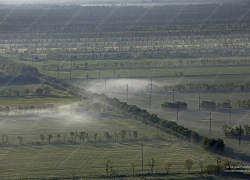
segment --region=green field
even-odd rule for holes
[[[198,81],[204,76],[208,78],[211,76],[230,76],[229,79],[234,75],[236,76],[229,82],[236,82],[241,78],[237,77],[240,75],[245,76],[249,74],[249,66],[218,66],[202,67],[196,66],[198,67],[181,67],[159,68],[132,69],[121,69],[123,70],[117,69],[115,72],[115,76],[116,78],[118,73],[122,78],[130,78],[131,76],[135,78],[142,78],[161,77],[170,76],[167,78],[179,78],[181,76],[175,77],[175,72],[183,72],[183,75],[190,77],[195,76],[202,76],[195,79]],[[146,59],[114,60],[89,60],[87,61],[83,60],[79,60],[73,61],[77,64],[84,64],[86,61],[88,64],[99,63],[108,63],[112,64],[115,62],[140,62],[147,61],[160,62],[164,62],[171,61],[176,62],[181,59],[184,61],[190,60],[200,60],[203,58],[169,58],[167,59]],[[112,69],[100,70],[100,78],[114,78],[114,70]],[[71,75],[73,79],[86,78],[85,70],[73,70]],[[224,60],[234,59],[239,60],[249,59],[249,57],[239,57],[222,57],[204,58],[212,61],[217,59]],[[68,80],[70,79],[70,75],[69,71],[59,71],[59,78]],[[99,70],[91,70],[86,72],[88,72],[89,78],[99,78]],[[45,64],[42,62],[33,62],[33,66],[37,67],[40,73],[44,73],[42,66]],[[58,71],[46,71],[45,74],[54,77],[58,77]],[[60,61],[60,65],[62,65],[66,68],[70,68],[71,61]],[[58,61],[54,60],[49,60],[46,64],[58,64]],[[23,63],[32,65],[32,62],[27,61],[23,61]],[[20,62],[17,57],[13,57],[13,61]]]
[[[1,123],[0,130],[2,134],[8,134],[10,146],[0,146],[1,172],[0,179],[15,179],[20,177],[37,178],[48,178],[59,177],[64,178],[71,177],[73,172],[78,176],[82,177],[87,176],[98,176],[105,175],[105,163],[107,159],[111,160],[113,168],[118,171],[121,176],[123,174],[128,175],[132,174],[131,162],[134,162],[136,166],[135,171],[136,174],[141,173],[141,143],[144,143],[144,172],[148,171],[148,159],[154,158],[156,162],[156,166],[154,172],[165,173],[164,166],[167,162],[172,164],[171,169],[172,173],[183,173],[185,177],[187,171],[183,166],[184,160],[188,158],[193,159],[194,165],[190,172],[195,172],[200,170],[198,163],[199,160],[203,160],[205,165],[211,163],[215,163],[215,155],[204,151],[200,146],[194,146],[190,143],[185,146],[183,140],[177,138],[172,136],[170,141],[170,135],[160,132],[159,133],[164,134],[165,138],[161,140],[155,140],[154,137],[157,131],[154,127],[147,126],[145,130],[141,123],[134,120],[126,119],[115,115],[111,116],[107,114],[99,115],[85,115],[58,113],[60,114],[37,116],[24,116],[18,117],[14,116],[6,117],[1,117]],[[41,141],[39,137],[40,133],[45,135],[50,134],[54,136],[52,141],[57,141],[56,134],[68,133],[66,139],[70,139],[69,132],[75,132],[86,131],[89,135],[91,141],[78,144],[59,144],[29,145],[25,142],[32,141]],[[113,136],[114,132],[118,132],[123,129],[138,131],[138,140],[130,140],[127,133],[125,141],[118,140],[106,141],[103,134],[107,131]],[[221,156],[223,161],[237,162],[226,155]],[[23,136],[23,145],[18,145],[17,136]],[[93,134],[98,133],[98,141],[94,141]],[[141,140],[143,133],[149,140]]]
[[[73,103],[79,101],[79,99],[62,91],[51,88],[51,94],[46,96],[42,95],[43,96],[33,95],[29,94],[28,96],[24,95],[7,97],[5,96],[0,96],[0,106],[2,107],[9,106],[12,110],[12,108],[16,108],[19,105],[24,107],[37,106],[41,106],[49,104],[59,105],[63,103],[68,104]],[[8,83],[4,84],[0,84],[0,88],[1,92],[3,90],[7,91],[12,88],[12,91],[17,90],[23,91],[24,89],[34,90],[37,88],[43,88],[43,85],[39,83],[35,84],[21,83]]]

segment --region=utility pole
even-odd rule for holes
[[[72,73],[71,75],[72,71],[72,59],[71,57],[71,62],[70,75],[70,83],[71,81],[71,77]]]
[[[173,104],[174,102],[174,84],[173,86]]]
[[[152,82],[152,78],[151,81],[151,85],[150,83],[151,87],[151,91],[149,92],[152,92],[152,84],[153,86]]]
[[[143,143],[141,143],[141,147],[142,159],[142,173],[143,171]]]
[[[3,55],[3,51],[4,47],[3,44],[4,40],[3,39],[3,33],[2,36],[2,57]]]
[[[151,86],[149,100],[149,109],[151,109],[151,105],[152,97],[152,87],[153,83],[152,85],[152,78],[151,81],[150,86]]]
[[[211,111],[210,114],[210,128],[209,135],[211,135]]]
[[[128,83],[127,85],[127,104],[128,102]]]
[[[58,80],[59,78],[59,59],[58,61]]]
[[[100,78],[100,66],[99,68],[99,80]]]
[[[106,94],[106,76],[105,78],[105,96]]]
[[[150,91],[149,102],[149,109],[151,109],[151,96],[152,96]]]
[[[12,48],[10,43],[10,45],[11,57],[11,61],[12,59]]]
[[[200,101],[201,99],[200,94],[200,90],[199,93],[199,112],[200,110]]]
[[[89,79],[88,71],[86,76],[87,84],[88,82],[88,77]]]
[[[170,139],[171,141],[171,137],[172,131],[170,127],[170,129]]]
[[[45,59],[44,61],[44,74],[45,72]]]
[[[241,124],[239,127],[239,148],[241,145]]]
[[[177,123],[178,121],[178,110],[179,108],[177,106]]]
[[[231,107],[229,105],[229,121],[231,124]]]
[[[132,86],[132,90],[133,88],[133,78],[131,73]]]
[[[115,77],[115,66],[114,68],[114,79]]]
[[[72,70],[70,68],[70,83],[71,81],[71,72]]]

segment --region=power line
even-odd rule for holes
[[[200,96],[200,90],[199,92],[199,99],[198,97],[199,101],[199,112],[200,110],[200,101],[202,98]]]
[[[150,91],[149,102],[149,109],[151,109],[151,96],[152,96]]]

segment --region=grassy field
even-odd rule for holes
[[[90,115],[68,114],[61,111],[60,113],[43,115],[37,115],[0,117],[0,133],[9,135],[9,141],[12,146],[0,146],[0,158],[2,162],[0,179],[16,179],[21,177],[36,178],[71,177],[73,172],[79,177],[105,175],[105,163],[107,159],[110,159],[115,170],[121,174],[132,175],[131,161],[136,163],[135,173],[140,173],[141,151],[141,143],[144,142],[144,170],[148,170],[148,158],[155,158],[156,162],[156,168],[158,173],[165,173],[164,166],[167,162],[172,164],[172,173],[178,173],[174,176],[162,177],[162,179],[188,179],[186,174],[187,170],[183,166],[185,159],[190,158],[194,160],[194,166],[192,172],[199,171],[198,161],[202,159],[206,164],[215,163],[215,159],[216,155],[208,153],[202,150],[200,146],[194,146],[190,143],[186,147],[182,139],[172,138],[166,133],[164,140],[155,140],[154,137],[157,132],[155,128],[151,127],[144,128],[143,123],[117,116],[103,115]],[[144,76],[144,78],[122,79],[107,79],[107,95],[110,97],[116,97],[122,101],[126,101],[126,85],[129,84],[129,99],[128,103],[137,105],[142,108],[148,109],[151,113],[156,113],[159,117],[170,120],[176,121],[176,111],[164,111],[160,109],[160,105],[165,101],[172,101],[172,93],[152,93],[152,107],[149,109],[149,93],[138,93],[148,87],[152,76],[173,76],[171,77],[153,77],[153,84],[160,85],[167,85],[193,83],[219,83],[232,82],[239,83],[249,81],[249,75],[243,75],[248,72],[249,67],[219,67],[209,68],[199,67],[197,68],[180,68],[180,71],[192,76],[180,77],[174,77],[174,73],[177,69],[167,69],[141,70],[133,71],[133,77],[140,77]],[[248,139],[243,139],[240,149],[238,146],[238,139],[225,138],[220,128],[225,124],[229,124],[232,126],[248,124],[249,115],[249,111],[236,111],[232,110],[231,117],[231,123],[229,123],[228,112],[212,112],[212,135],[209,136],[209,111],[198,111],[198,92],[180,93],[175,92],[175,100],[186,101],[188,104],[188,110],[179,112],[178,123],[196,131],[203,136],[215,137],[223,138],[226,146],[231,147],[242,159],[250,161],[250,156],[249,151],[250,145]],[[50,97],[29,96],[25,97],[0,98],[0,106],[7,106],[15,107],[18,105],[25,106],[49,104],[65,105],[74,103],[80,101],[60,91],[55,90]],[[70,138],[69,132],[77,132],[84,131],[89,133],[90,138],[89,142],[75,144],[31,145],[25,143],[29,141],[40,141],[39,136],[42,133],[47,137],[48,133],[54,136],[52,140],[57,141],[56,134],[60,134],[67,133],[67,138]],[[224,101],[230,99],[233,105],[239,99],[250,99],[250,92],[202,92],[201,95],[202,100],[214,100],[218,102]],[[137,140],[129,140],[128,135],[126,141],[114,141],[106,142],[103,134],[107,131],[111,133],[118,132],[123,129],[138,131],[139,136]],[[87,84],[84,78],[83,80],[76,80],[73,84],[83,87],[94,92],[101,93],[105,93],[104,83],[104,79],[96,80],[91,79]],[[38,88],[41,84],[20,84],[3,84],[0,88],[5,89],[11,88],[15,89]],[[84,71],[80,70],[72,73],[73,78],[85,77]],[[124,70],[116,73],[130,77],[132,70]],[[222,155],[223,162],[227,161],[236,162],[227,155]],[[20,146],[17,141],[17,136],[22,136],[24,144]],[[98,72],[91,71],[89,73],[90,79],[96,77]],[[113,71],[105,71],[105,77],[113,77]],[[60,72],[60,78],[66,78],[69,72]],[[93,134],[98,132],[99,142],[94,141]],[[190,174],[190,179],[197,179],[202,178],[197,175]],[[46,72],[50,75],[56,77],[58,72]],[[206,179],[218,179],[217,177],[207,176]],[[141,140],[144,134],[149,140]],[[236,74],[234,75],[222,75],[225,74]],[[137,89],[137,93],[132,91]]]
[[[79,99],[74,96],[67,94],[66,93],[59,90],[54,90],[56,89],[51,88],[51,94],[47,96],[41,96],[33,95],[13,97],[13,96],[10,97],[0,96],[0,106],[4,107],[9,105],[12,109],[13,108],[17,107],[18,105],[26,107],[35,106],[41,106],[49,104],[59,105],[63,103],[67,104],[72,103],[79,101]],[[3,90],[8,91],[8,89],[16,90],[20,90],[22,91],[26,89],[33,90],[37,88],[44,88],[42,87],[44,86],[39,83],[35,84],[17,83],[11,83],[7,84],[0,84],[0,90]]]
[[[213,76],[234,75],[243,75],[249,73],[249,66],[212,66],[210,67],[174,67],[162,69],[157,68],[147,69],[130,69],[132,70],[127,69],[121,70],[117,69],[115,72],[115,78],[119,73],[120,77],[130,78],[131,76],[139,78],[147,78],[159,76],[171,76],[171,78],[175,78],[175,72],[183,72],[184,75],[189,76],[208,76],[215,75]],[[183,61],[192,60],[200,60],[204,58],[169,58],[167,59],[141,59],[119,60],[88,60],[90,61],[81,60],[73,61],[77,64],[82,64],[86,62],[90,64],[97,63],[104,63],[125,62],[142,62],[144,61],[163,62],[171,61],[176,62],[182,59]],[[114,70],[110,70],[100,70],[100,78],[114,78]],[[72,78],[86,78],[85,70],[73,70],[72,73]],[[222,60],[233,59],[240,60],[249,59],[250,57],[221,57],[205,58],[209,60],[218,60],[218,59]],[[70,79],[70,73],[62,70],[59,74],[59,79]],[[88,71],[89,78],[99,78],[99,70],[94,70],[92,71]],[[42,66],[45,64],[42,62],[34,62],[33,66],[37,67],[40,73],[44,73]],[[70,68],[71,61],[60,61],[60,65],[62,65],[66,68]],[[58,77],[58,72],[56,71],[46,71],[45,74],[55,77]],[[48,64],[58,64],[58,61],[53,60],[49,60]],[[17,56],[13,56],[13,61],[20,62]],[[32,62],[23,61],[23,63],[32,65]],[[233,79],[239,79],[238,77]]]
[[[183,161],[189,158],[195,162],[191,172],[199,171],[198,161],[203,159],[204,165],[215,162],[216,155],[203,151],[200,146],[193,146],[191,143],[185,146],[183,141],[172,136],[171,141],[169,134],[164,134],[165,138],[161,140],[152,139],[157,132],[155,128],[147,126],[146,128],[139,122],[117,116],[103,115],[86,115],[58,113],[60,114],[37,116],[25,116],[17,117],[13,116],[7,117],[1,117],[1,124],[0,129],[1,133],[9,135],[9,142],[14,145],[6,147],[0,147],[1,170],[0,179],[14,179],[22,177],[35,178],[48,178],[59,177],[63,178],[72,177],[72,172],[81,177],[90,176],[105,175],[105,163],[107,159],[111,160],[113,168],[121,174],[132,175],[131,161],[135,163],[135,174],[141,173],[141,143],[144,143],[144,172],[149,172],[148,159],[155,158],[156,164],[154,172],[165,173],[164,166],[167,162],[172,164],[171,169],[172,173],[185,173],[181,175],[175,177],[187,176]],[[67,139],[70,131],[77,132],[84,131],[89,133],[90,141],[78,144],[26,145],[18,145],[16,137],[22,135],[24,144],[28,141],[39,141],[39,136],[42,132],[46,137],[48,133],[54,135],[53,141],[58,140],[55,136],[58,133],[67,133]],[[107,130],[111,135],[123,129],[138,131],[138,140],[129,140],[128,134],[125,141],[105,141],[104,134]],[[223,162],[229,161],[236,162],[236,161],[222,155]],[[99,142],[94,141],[93,134],[98,133]],[[140,140],[143,134],[147,136],[148,140]]]
[[[44,96],[34,96],[16,97],[11,98],[7,97],[0,97],[0,106],[4,107],[7,106],[14,108],[18,106],[18,105],[26,107],[35,106],[41,106],[49,104],[59,105],[63,103],[73,103],[79,101],[79,99],[73,97],[68,95],[66,96],[59,96],[53,95],[51,96],[46,97]]]

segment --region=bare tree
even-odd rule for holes
[[[78,132],[75,132],[74,137],[75,135],[75,141],[78,136]]]
[[[96,142],[97,138],[98,134],[96,133],[94,133],[94,138]]]
[[[64,143],[66,139],[66,132],[65,134],[64,132],[63,137]]]
[[[40,138],[42,142],[43,145],[43,142],[45,138],[46,137],[42,134],[41,133]]]
[[[198,162],[201,169],[201,172],[203,172],[203,164],[204,164],[203,160],[199,160],[199,162]]]
[[[128,132],[124,129],[120,131],[120,134],[122,141],[124,140],[127,133]]]
[[[2,134],[1,139],[3,145],[5,142],[4,140],[6,135],[4,134]]]
[[[21,145],[23,140],[23,137],[19,136],[18,135],[17,139],[19,143],[19,145]]]
[[[133,171],[133,177],[134,175],[134,168],[136,167],[134,162],[131,163],[131,164]]]
[[[105,170],[107,174],[107,177],[110,169],[110,164],[111,162],[108,158],[105,164]]]
[[[133,131],[133,136],[136,141],[137,138],[137,134],[138,136],[137,131]]]
[[[75,134],[74,132],[70,132],[70,134],[72,141],[73,141]]]
[[[48,136],[48,141],[50,144],[53,137],[50,133]]]
[[[151,161],[149,158],[148,163],[149,168],[150,166],[151,174],[153,174],[153,170],[155,165],[155,161],[154,158],[151,158]]]
[[[85,139],[85,135],[86,133],[82,131],[82,133],[81,131],[79,137],[81,142],[81,140],[84,141]]]
[[[59,143],[60,141],[60,137],[62,136],[58,133],[57,135],[58,141]]]
[[[170,169],[172,165],[169,163],[167,164],[165,164],[165,169],[167,174],[170,174]]]

